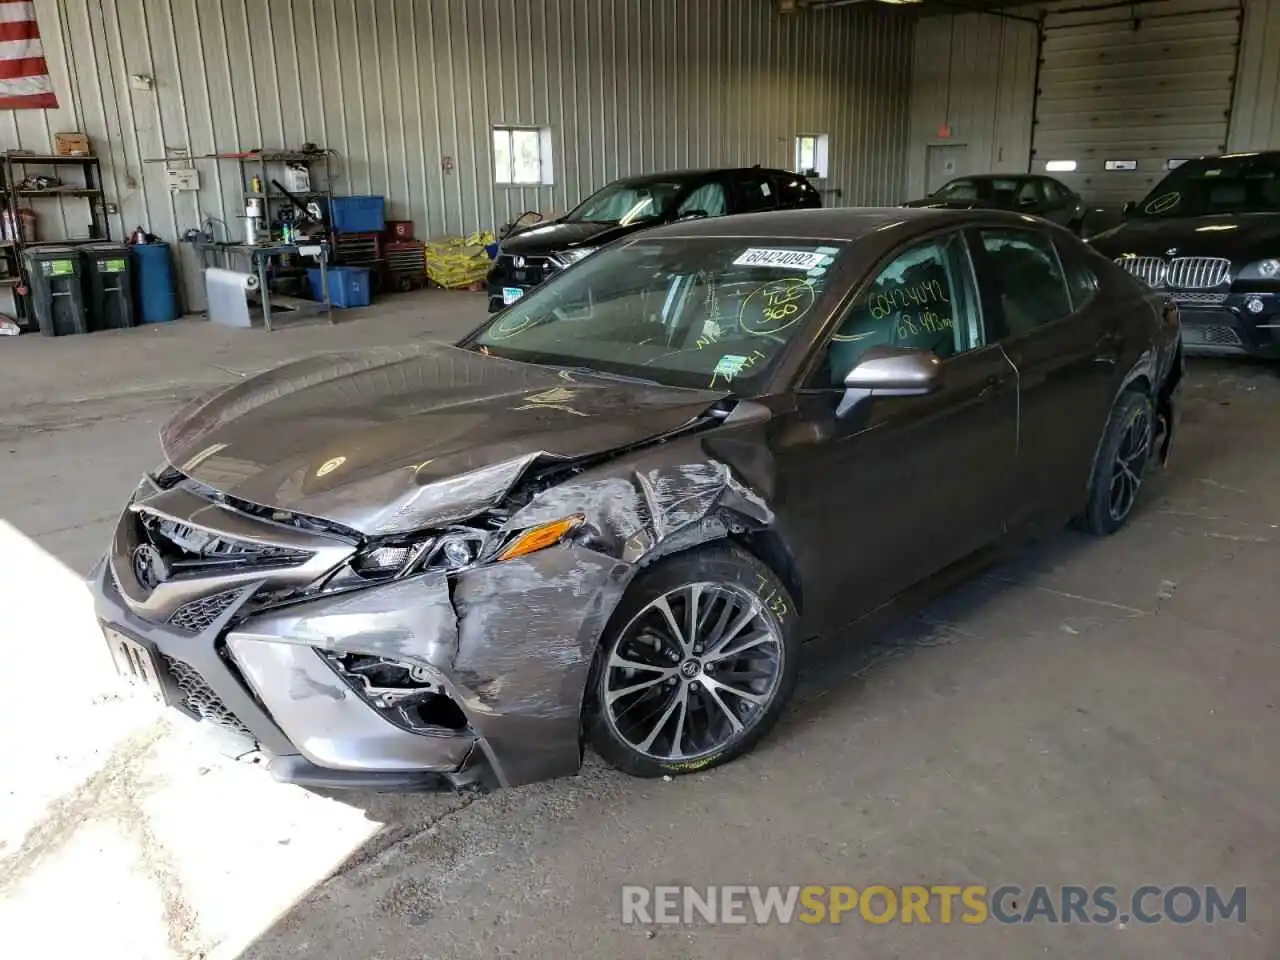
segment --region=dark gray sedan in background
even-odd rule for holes
[[[97,610],[117,665],[169,704],[225,734],[233,753],[264,760],[277,778],[306,785],[389,789],[480,782],[511,785],[576,772],[587,743],[622,770],[645,777],[709,768],[748,751],[774,724],[793,690],[805,639],[837,632],[894,596],[1000,541],[1076,521],[1091,533],[1110,534],[1129,520],[1147,468],[1168,453],[1182,364],[1176,307],[1064,231],[1037,219],[994,212],[878,209],[787,212],[682,222],[623,239],[564,271],[454,345],[423,343],[299,360],[187,407],[161,431],[165,464],[143,477],[94,576]]]
[[[903,207],[942,209],[997,209],[1037,216],[1065,227],[1080,236],[1083,232],[1088,209],[1082,198],[1059,180],[1048,176],[1031,174],[986,174],[957,178],[948,182],[929,196],[904,203]]]

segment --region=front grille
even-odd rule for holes
[[[1160,257],[1145,256],[1141,257],[1120,257],[1114,261],[1132,274],[1155,288],[1166,286],[1183,290],[1207,290],[1224,285],[1230,281],[1230,261],[1223,258],[1197,257],[1183,257],[1166,261]]]
[[[162,654],[164,662],[183,696],[179,706],[194,718],[207,721],[251,740],[256,739],[246,725],[226,706],[194,667],[177,658]]]
[[[1165,262],[1160,257],[1118,257],[1116,263],[1152,287],[1161,287],[1165,283],[1166,267]]]
[[[1228,297],[1228,293],[1207,293],[1178,291],[1172,294],[1173,300],[1177,303],[1183,305],[1222,305]]]
[[[1182,331],[1182,341],[1189,345],[1224,346],[1243,346],[1239,333],[1231,326],[1215,324],[1205,325],[1184,325]]]
[[[237,539],[178,522],[162,516],[143,512],[140,516],[149,541],[159,550],[165,561],[173,565],[175,572],[202,572],[211,573],[243,567],[275,567],[300,565],[311,558],[311,552]]]
[[[497,258],[498,276],[504,281],[508,281],[515,285],[530,287],[542,283],[555,269],[553,262],[548,257],[536,256],[523,257],[518,255],[503,254]],[[517,266],[517,260],[523,261],[523,266]]]
[[[217,619],[233,603],[241,590],[237,588],[208,596],[185,604],[175,611],[169,619],[169,624],[185,631],[199,633],[211,626]]]
[[[1167,286],[1185,289],[1207,289],[1220,286],[1228,280],[1231,265],[1229,260],[1222,258],[1198,257],[1183,257],[1174,259],[1169,262],[1166,278]]]

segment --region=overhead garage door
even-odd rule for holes
[[[1111,204],[1139,198],[1163,176],[1171,161],[1225,151],[1242,18],[1239,0],[1157,0],[1126,4],[1091,4],[1093,9],[1050,9],[1045,18],[1033,137],[1033,170],[1056,176],[1095,204]],[[1056,170],[1075,162],[1075,171]]]

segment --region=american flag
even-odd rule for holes
[[[58,105],[40,37],[34,2],[30,0],[0,0],[0,109],[56,109]]]

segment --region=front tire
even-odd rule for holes
[[[593,667],[587,701],[586,729],[589,742],[607,762],[632,776],[645,777],[682,774],[716,767],[746,753],[774,726],[794,690],[799,662],[798,614],[789,591],[772,570],[738,546],[720,543],[673,556],[641,574],[632,585],[608,624]]]
[[[1113,534],[1125,526],[1131,515],[1152,455],[1155,422],[1152,402],[1146,394],[1135,391],[1125,391],[1117,400],[1100,444],[1089,487],[1086,509],[1080,519],[1080,526],[1089,533],[1100,536]]]

